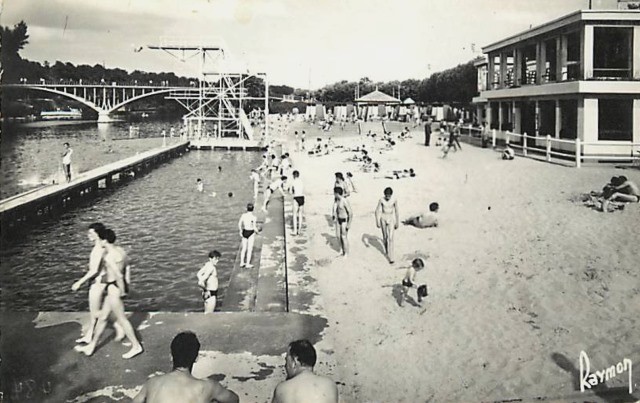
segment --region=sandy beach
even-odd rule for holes
[[[292,152],[295,168],[300,170],[306,188],[306,245],[297,252],[305,257],[309,275],[316,280],[319,294],[316,298],[330,324],[325,334],[335,349],[336,374],[345,385],[340,389],[343,402],[437,401],[568,400],[580,399],[579,352],[588,353],[592,372],[614,365],[626,358],[640,362],[638,346],[640,299],[637,246],[640,242],[640,205],[628,205],[624,211],[605,214],[583,205],[579,200],[580,194],[599,189],[615,174],[640,182],[639,169],[618,169],[611,165],[587,166],[579,169],[518,157],[512,161],[502,161],[498,152],[463,144],[463,149],[442,160],[440,148],[423,146],[422,128],[417,127],[411,139],[398,143],[394,150],[372,156],[383,165],[380,173],[362,173],[358,163],[344,161],[353,154],[340,151],[318,157]],[[398,201],[401,219],[426,210],[432,200],[440,203],[439,228],[421,229],[401,225],[396,232],[396,264],[390,265],[383,254],[381,235],[373,217],[376,204],[386,186],[391,186]],[[357,191],[349,197],[355,216],[349,235],[351,256],[341,258],[330,220],[333,173],[352,171]],[[425,257],[426,267],[418,279],[428,284],[430,292],[423,309],[408,303],[399,307],[400,282],[412,258]],[[639,398],[628,394],[628,372],[610,381],[589,399],[608,401],[608,393],[619,393],[634,401]],[[336,127],[331,134],[336,144],[347,147],[364,142],[353,129],[341,131]],[[385,171],[414,168],[418,176],[396,180],[383,178]],[[307,143],[315,142],[318,130],[300,122],[288,130],[307,130]],[[632,374],[636,389],[640,377]],[[288,140],[290,149],[294,148],[291,135]]]

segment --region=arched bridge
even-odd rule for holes
[[[181,87],[161,85],[123,85],[115,83],[108,85],[105,83],[93,84],[43,83],[37,84],[24,83],[18,84],[4,84],[3,88],[17,88],[42,91],[67,97],[81,103],[98,112],[98,122],[111,121],[109,114],[128,104],[144,98],[161,94],[165,94],[170,95],[176,93],[184,94],[191,93],[197,96],[199,89],[197,86],[187,87]]]

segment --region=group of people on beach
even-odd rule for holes
[[[597,207],[603,212],[610,212],[615,210],[624,208],[624,203],[640,203],[640,189],[636,183],[630,180],[626,176],[620,175],[622,176],[613,176],[610,180],[603,188],[601,192],[592,192],[589,194],[588,201]]]

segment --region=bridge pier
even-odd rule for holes
[[[117,121],[117,120],[111,117],[108,111],[99,111],[98,119],[98,123],[107,123]]]

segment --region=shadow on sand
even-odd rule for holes
[[[368,234],[363,234],[361,239],[363,244],[367,247],[373,246],[375,248],[384,256],[386,256],[386,255],[382,241],[379,237]]]

